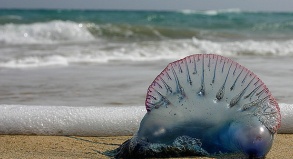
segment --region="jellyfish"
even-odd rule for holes
[[[264,158],[272,146],[275,134],[280,125],[280,119],[281,117],[278,104],[265,84],[252,72],[243,66],[228,58],[219,55],[211,54],[195,54],[171,63],[158,75],[148,88],[146,96],[145,104],[147,112],[141,121],[139,129],[132,138],[126,141],[119,147],[109,153],[115,158],[133,158],[166,157],[201,156],[216,156],[231,155],[242,156],[246,158]]]

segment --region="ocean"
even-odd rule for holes
[[[231,58],[252,71],[263,80],[279,103],[293,104],[293,12],[249,12],[236,9],[197,11],[190,10],[172,11],[119,11],[97,10],[17,10],[1,9],[0,17],[0,104],[14,107],[18,105],[24,105],[28,107],[36,106],[53,106],[49,109],[58,110],[58,106],[83,107],[114,107],[143,106],[147,89],[157,75],[171,62],[192,54],[211,53],[222,55]]]

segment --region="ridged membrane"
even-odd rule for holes
[[[192,114],[192,118],[200,120],[203,113],[212,114],[209,122],[217,121],[227,117],[232,118],[239,118],[248,114],[252,114],[258,118],[260,122],[264,124],[272,133],[275,133],[280,124],[280,119],[279,106],[264,83],[252,72],[246,68],[228,58],[222,56],[211,54],[196,54],[171,63],[159,74],[150,86],[148,90],[145,104],[146,108],[149,113],[161,113],[165,111],[167,112],[175,107],[178,113],[179,109],[186,109],[198,112]],[[223,113],[223,115],[216,116],[215,114]]]

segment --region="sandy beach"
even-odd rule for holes
[[[1,146],[0,149],[0,158],[28,158],[52,158],[56,159],[69,158],[109,158],[101,154],[101,152],[114,149],[120,144],[131,136],[105,137],[89,137],[67,136],[36,136],[14,135],[0,135]],[[276,138],[272,148],[266,158],[269,159],[274,159],[278,158],[287,159],[292,158],[293,154],[292,148],[293,146],[293,134],[278,134]],[[196,158],[205,158],[203,157],[193,157]]]

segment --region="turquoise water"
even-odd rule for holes
[[[0,93],[1,104],[53,105],[94,105],[98,106],[105,105],[144,105],[145,93],[150,83],[164,68],[168,63],[192,54],[207,53],[213,53],[230,57],[259,75],[280,102],[293,103],[293,69],[293,12],[247,12],[235,9],[225,10],[193,11],[189,10],[164,12],[156,11],[106,11],[84,10],[0,10]]]
[[[150,11],[106,11],[84,10],[0,10],[0,25],[14,24],[16,25],[23,24],[46,23],[53,21],[70,21],[76,23],[80,23],[86,26],[90,33],[96,37],[101,36],[107,38],[111,38],[118,37],[124,39],[130,39],[134,37],[141,39],[147,38],[150,39],[159,39],[163,37],[170,38],[187,38],[194,37],[206,39],[206,36],[216,38],[222,38],[227,39],[236,38],[240,39],[242,38],[246,39],[253,38],[290,39],[293,34],[293,13],[289,12],[248,12],[242,11],[235,9],[237,10],[201,11],[192,11],[188,10],[168,12]],[[126,34],[130,32],[133,34]]]

